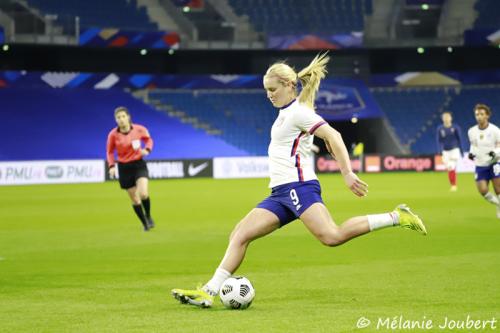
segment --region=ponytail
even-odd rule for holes
[[[303,69],[297,74],[298,80],[300,80],[302,86],[302,90],[299,96],[299,102],[308,106],[314,110],[314,102],[316,94],[319,89],[320,82],[325,76],[327,72],[326,66],[330,59],[326,51],[325,53],[317,55],[308,66]]]
[[[327,56],[327,52],[317,55],[307,67],[303,69],[297,74],[294,69],[284,62],[278,62],[269,67],[264,77],[274,77],[283,85],[291,83],[295,89],[299,80],[302,86],[302,90],[299,96],[299,102],[309,107],[314,110],[314,102],[316,94],[319,88],[320,82],[325,76],[327,72],[326,66],[330,58]]]

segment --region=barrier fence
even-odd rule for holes
[[[54,160],[52,161],[22,161],[0,162],[0,185],[56,184],[69,183],[98,183],[110,180],[105,160]],[[241,178],[265,178],[269,176],[268,158],[264,156],[254,157],[219,157],[211,159],[147,160],[150,179],[176,179],[206,177],[218,179]],[[368,155],[351,159],[351,164],[355,172],[377,173],[384,172],[416,172],[445,171],[446,167],[443,163],[440,155],[405,156],[385,155]],[[322,174],[339,172],[339,167],[336,161],[329,156],[324,155],[315,157],[315,171]],[[464,157],[457,164],[457,172],[474,172],[474,163]]]

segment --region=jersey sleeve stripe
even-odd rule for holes
[[[325,124],[326,124],[326,121],[321,121],[315,125],[309,130],[309,134],[315,134],[313,133],[317,131],[316,130]]]

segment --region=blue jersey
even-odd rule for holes
[[[463,151],[463,147],[462,143],[463,143],[461,131],[460,127],[457,125],[453,125],[448,128],[441,124],[437,129],[437,133],[436,134],[438,151],[440,154],[444,150],[451,150],[456,148],[460,148],[461,154]]]

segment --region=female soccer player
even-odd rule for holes
[[[446,110],[442,115],[443,124],[438,127],[436,133],[438,150],[448,171],[448,178],[451,186],[450,191],[457,191],[456,180],[456,166],[462,155],[462,136],[460,126],[452,124],[452,113]]]
[[[121,106],[115,109],[114,114],[118,127],[110,130],[107,141],[107,160],[109,168],[109,174],[110,178],[116,177],[116,167],[114,154],[116,149],[118,160],[119,182],[121,188],[126,190],[132,202],[133,209],[139,218],[145,231],[147,231],[155,226],[150,212],[151,206],[148,190],[148,169],[143,157],[149,155],[153,146],[153,141],[147,129],[140,125],[132,123],[130,114],[127,108]],[[144,142],[145,148],[141,147]]]
[[[477,124],[469,129],[468,134],[469,140],[471,144],[469,154],[469,158],[474,161],[476,166],[475,171],[475,175],[476,185],[479,192],[487,201],[497,206],[497,218],[500,218],[500,164],[498,161],[500,154],[500,131],[498,127],[488,122],[491,115],[491,110],[486,104],[477,104],[474,109],[475,116]],[[492,179],[495,194],[489,192],[489,183]]]
[[[383,227],[399,226],[412,229],[426,234],[425,228],[419,217],[413,214],[406,205],[399,205],[394,211],[382,214],[353,217],[339,226],[335,224],[321,197],[321,188],[316,176],[310,158],[313,134],[324,140],[329,151],[337,159],[346,185],[356,195],[363,198],[367,193],[367,184],[360,180],[352,171],[347,150],[340,134],[326,123],[314,110],[314,101],[321,79],[325,77],[328,58],[325,54],[316,56],[310,64],[298,73],[285,63],[276,63],[267,70],[263,82],[267,95],[273,106],[280,109],[279,113],[271,129],[271,140],[268,151],[269,159],[271,195],[249,212],[232,231],[226,253],[212,278],[202,287],[195,290],[172,289],[172,295],[182,303],[187,303],[201,307],[210,307],[224,280],[234,273],[243,261],[248,245],[254,240],[268,234],[298,218],[319,241],[328,246],[336,246],[344,243],[353,238]],[[297,88],[300,82],[302,89],[297,98]]]

